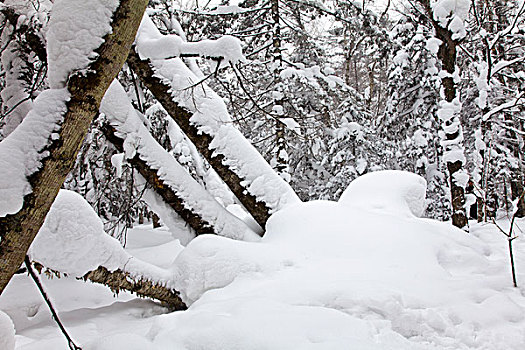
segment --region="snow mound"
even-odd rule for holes
[[[9,316],[0,310],[0,349],[5,350],[15,350],[15,329],[13,324]]]
[[[346,206],[357,206],[361,207],[365,206],[369,209],[383,212],[387,212],[396,215],[413,215],[420,217],[423,213],[426,207],[425,201],[426,189],[427,184],[425,179],[416,174],[404,171],[390,170],[385,170],[366,174],[355,179],[343,193],[338,202]]]
[[[521,349],[525,341],[525,298],[511,286],[506,266],[490,258],[490,249],[480,240],[446,224],[415,217],[423,201],[425,183],[418,176],[400,172],[383,172],[364,176],[351,185],[340,202],[317,201],[288,206],[272,216],[267,225],[267,233],[260,242],[238,242],[215,236],[197,237],[183,250],[174,262],[175,285],[180,288],[182,297],[190,306],[188,310],[158,317],[148,335],[156,349],[349,349]],[[379,196],[369,196],[379,186],[386,199],[378,208]]]
[[[131,273],[132,277],[141,277],[158,282],[167,283],[171,275],[165,270],[136,259],[124,250],[118,241],[105,233],[102,222],[86,200],[80,195],[72,191],[61,189],[45,220],[44,224],[30,247],[29,254],[32,259],[42,264],[46,267],[76,277],[80,277],[100,266],[106,267],[110,272],[119,269]]]
[[[122,263],[116,260],[113,253],[121,247],[117,241],[104,233],[103,224],[91,207],[79,194],[66,190],[61,190],[45,220],[45,222],[31,246],[30,253],[32,259],[37,261],[49,268],[76,276],[82,276],[86,273],[106,264],[109,269],[114,270]]]
[[[141,336],[135,334],[129,333],[123,333],[104,337],[95,341],[87,346],[85,350],[153,350],[152,344],[148,340]]]

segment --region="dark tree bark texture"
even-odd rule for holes
[[[128,58],[127,62],[129,66],[160,103],[170,116],[193,143],[201,154],[208,162],[260,226],[264,229],[266,222],[270,215],[270,208],[264,203],[259,201],[252,195],[247,190],[242,184],[242,179],[223,163],[224,157],[219,154],[214,154],[210,147],[213,137],[207,133],[199,132],[198,128],[189,121],[192,116],[191,112],[177,104],[171,96],[171,87],[156,76],[154,71],[148,60],[142,60],[133,49]]]

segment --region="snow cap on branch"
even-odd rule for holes
[[[48,90],[41,93],[34,101],[33,108],[18,127],[6,138],[0,142],[0,217],[16,213],[23,207],[23,197],[32,191],[27,177],[37,171],[41,165],[41,161],[48,153],[44,151],[52,138],[59,135],[55,133],[58,129],[66,109],[66,102],[69,98],[69,93],[64,89]]]
[[[452,38],[454,40],[463,39],[466,35],[466,30],[464,24],[465,18],[467,17],[470,7],[470,0],[433,0],[431,5],[433,10],[433,17],[440,25],[440,26],[449,30],[453,33]]]
[[[51,88],[61,88],[65,86],[69,74],[74,71],[84,69],[98,56],[95,50],[99,48],[104,41],[103,37],[111,32],[111,22],[112,16],[119,4],[119,0],[91,0],[87,1],[65,0],[55,0],[48,26],[47,36],[48,74],[49,83]]]
[[[221,66],[227,66],[231,63],[243,62],[245,59],[242,53],[240,40],[232,36],[227,35],[215,40],[204,40],[197,42],[185,42],[179,35],[158,35],[158,30],[147,14],[142,21],[137,38],[138,52],[141,58],[158,59],[165,59],[184,56],[197,56],[214,59],[221,62]]]

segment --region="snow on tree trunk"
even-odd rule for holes
[[[222,99],[204,83],[196,87],[191,86],[199,80],[183,62],[180,58],[150,59],[145,54],[152,52],[151,41],[161,42],[163,37],[150,19],[146,16],[141,26],[136,43],[137,53],[132,53],[128,59],[128,63],[144,84],[153,94],[188,137],[257,222],[263,229],[270,214],[282,208],[286,205],[299,202],[299,198],[288,184],[274,172],[270,166],[234,126]]]
[[[82,196],[74,192],[66,190],[61,190],[51,208],[38,234],[32,244],[28,253],[31,259],[46,268],[75,277],[80,277],[109,286],[113,291],[117,292],[122,289],[137,293],[138,295],[154,298],[163,302],[174,308],[185,308],[171,282],[171,272],[137,259],[125,251],[117,240],[104,232],[103,223],[91,207]]]
[[[436,33],[436,37],[441,41],[437,53],[442,65],[441,79],[442,85],[442,100],[437,114],[442,124],[443,131],[441,144],[444,150],[443,158],[448,168],[452,208],[452,225],[465,229],[469,228],[465,205],[465,190],[469,177],[464,168],[466,162],[464,154],[462,125],[459,118],[461,111],[461,104],[456,89],[456,81],[459,77],[456,64],[457,46],[460,40],[465,37],[466,33],[464,26],[464,20],[468,13],[471,3],[467,0],[440,0],[431,2],[430,0],[419,0],[425,8],[431,20]]]
[[[283,83],[281,78],[281,74],[283,70],[283,64],[281,36],[281,23],[279,4],[279,0],[271,0],[272,28],[272,58],[273,62],[271,67],[274,80],[274,85],[272,95],[273,102],[272,111],[275,121],[276,132],[275,137],[276,145],[273,151],[273,160],[275,163],[275,170],[285,181],[290,182],[291,178],[289,173],[288,158],[285,135],[286,127],[282,120],[285,115],[283,103],[284,97],[284,92]]]
[[[122,139],[121,148],[125,155],[141,174],[163,198],[194,230],[196,234],[213,233],[230,238],[242,240],[258,240],[257,235],[242,221],[230,213],[215,200],[163,147],[159,145],[144,125],[131,103],[123,87],[115,80],[111,85],[103,98],[100,109],[106,116],[112,126],[116,128],[116,135]],[[182,240],[182,244],[187,244],[190,240]]]
[[[0,143],[0,181],[9,181],[0,187],[0,295],[23,261],[29,247],[41,226],[65,178],[72,167],[81,144],[103,96],[109,85],[121,68],[128,54],[147,3],[145,0],[99,1],[80,2],[71,0],[56,0],[53,6],[47,34],[48,46],[49,81],[52,89],[39,95],[34,107],[18,128]]]

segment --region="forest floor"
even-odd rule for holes
[[[332,264],[325,265],[311,255],[304,261],[317,260],[316,267],[313,271],[293,257],[282,270],[274,267],[269,274],[260,266],[254,269],[257,278],[243,277],[240,281],[220,283],[214,288],[205,288],[196,294],[196,301],[189,311],[170,313],[153,301],[137,298],[127,292],[114,296],[107,287],[66,277],[41,278],[53,301],[62,321],[74,340],[86,350],[181,349],[489,349],[523,349],[525,341],[525,240],[522,235],[525,230],[525,220],[518,220],[516,227],[520,237],[513,242],[519,289],[512,288],[507,239],[494,225],[471,222],[471,235],[466,239],[433,242],[428,245],[414,246],[414,239],[387,241],[388,251],[399,252],[397,258],[390,258],[380,246],[377,255],[369,251],[364,254],[372,256],[364,268],[364,274],[380,271],[369,268],[370,262],[381,256],[385,272],[372,279],[360,274],[347,266],[341,267],[346,271],[335,278],[326,276],[334,273]],[[26,274],[15,276],[0,299],[0,308],[11,317],[16,329],[16,350],[67,349],[67,343],[57,327],[33,282]],[[126,249],[133,255],[164,268],[169,268],[183,247],[163,228],[156,229],[141,224],[128,232]],[[431,248],[446,276],[442,277],[422,255],[415,256],[407,251],[418,250],[418,254],[427,254],[425,246]],[[428,269],[428,280],[422,275],[411,275],[415,259],[421,259],[419,268]],[[369,249],[367,240],[350,243],[364,242],[364,246],[349,250],[349,254]],[[498,223],[503,227],[508,227],[508,221],[503,219]],[[331,260],[338,252],[326,250]],[[306,251],[308,244],[298,245],[298,250]],[[301,296],[285,283],[296,286]],[[186,286],[187,300],[193,293]],[[246,271],[235,271],[237,275],[246,276]],[[342,278],[349,268],[353,273]],[[311,285],[324,284],[323,289]],[[343,265],[349,262],[337,258]],[[278,276],[284,273],[286,282]],[[304,281],[305,276],[310,276],[312,280]],[[256,289],[266,292],[257,295]],[[252,340],[246,343],[240,337]],[[460,231],[450,230],[455,235]]]

